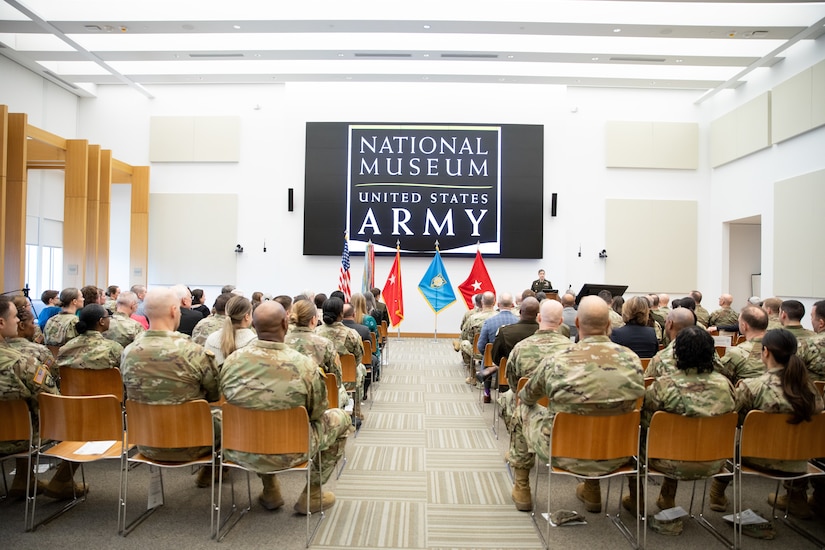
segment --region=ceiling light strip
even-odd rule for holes
[[[740,79],[754,70],[767,64],[781,53],[802,40],[803,40],[814,34],[821,32],[821,28],[825,25],[825,17],[815,23],[788,40],[784,43],[721,84],[705,93],[694,102],[697,105],[712,97],[722,90],[730,87],[734,87]]]
[[[154,99],[154,96],[140,84],[136,82],[112,68],[103,60],[68,37],[53,25],[16,0],[4,0],[7,4],[13,7],[28,17],[42,28],[55,36],[82,54],[89,59],[103,68],[122,82],[128,85],[150,99]]]

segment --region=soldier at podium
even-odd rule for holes
[[[538,279],[534,280],[531,285],[531,290],[536,293],[551,290],[553,287],[550,281],[545,279],[545,269],[538,269]]]

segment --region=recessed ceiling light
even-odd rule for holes
[[[429,80],[429,77],[427,76],[423,76],[422,79],[426,81],[427,80]]]
[[[513,59],[514,57],[514,55],[508,55],[507,58],[509,59]]]
[[[677,63],[681,63],[685,60],[681,59],[676,59],[675,62]]]
[[[430,57],[430,54],[426,53],[422,55],[424,56],[423,57],[427,58]]]
[[[655,86],[656,85],[656,81],[651,81],[650,84],[651,86]]]
[[[338,57],[344,57],[344,54],[342,53],[338,53]]]
[[[254,57],[261,57],[261,54],[260,53],[256,53],[252,55],[254,55]]]
[[[346,76],[346,78],[345,76],[346,80],[352,80],[353,77],[351,76]]]
[[[599,59],[599,57],[592,57],[591,60],[594,61],[598,61]]]
[[[426,24],[422,26],[424,27],[422,28],[426,29],[430,29],[432,25]]]
[[[233,25],[233,28],[237,30],[237,29],[241,29],[241,26],[239,25]]]
[[[503,77],[501,77],[497,80],[500,82],[505,82],[506,79]]]
[[[618,33],[621,32],[622,29],[620,28],[614,28],[613,31],[614,33]]]

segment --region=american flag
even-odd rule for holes
[[[351,280],[349,271],[350,265],[350,257],[348,245],[348,241],[345,240],[340,269],[338,289],[344,293],[347,302],[350,302],[351,294],[350,284]]]

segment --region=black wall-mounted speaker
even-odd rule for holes
[[[292,188],[288,188],[288,211],[293,213],[294,209],[294,189]]]
[[[551,196],[551,217],[556,217],[557,215],[557,193],[552,193]]]

